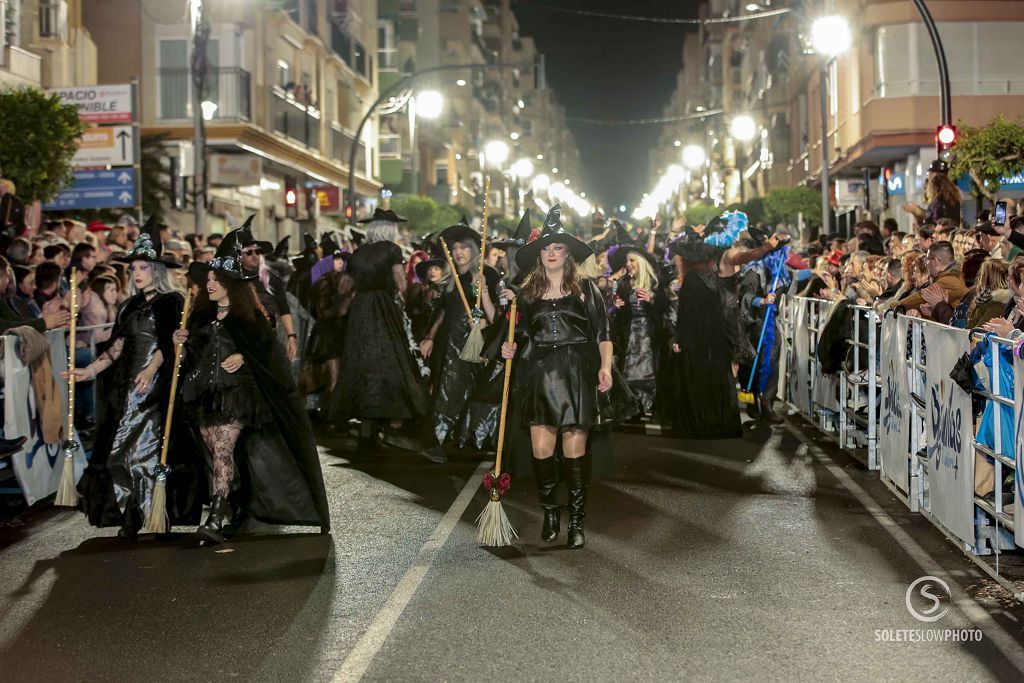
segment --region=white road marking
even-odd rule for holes
[[[858,501],[876,521],[922,569],[926,574],[941,578],[949,575],[888,513],[877,504],[871,496],[825,453],[794,426],[786,424],[785,429],[805,447]],[[999,650],[1019,671],[1024,671],[1024,653],[1014,638],[981,606],[971,598],[953,598],[953,602],[962,613],[983,631],[984,638],[992,641]]]
[[[416,559],[403,576],[394,590],[333,677],[335,683],[360,681],[377,654],[390,635],[408,604],[429,571],[437,551],[445,545],[473,498],[483,475],[494,464],[484,462],[475,470],[433,532],[420,549]]]

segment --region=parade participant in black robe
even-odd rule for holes
[[[374,447],[381,427],[392,437],[403,421],[414,420],[427,414],[429,409],[424,382],[429,371],[417,354],[402,299],[402,293],[406,284],[401,251],[397,243],[398,223],[406,221],[392,211],[377,209],[373,217],[367,220],[366,241],[350,257],[347,269],[353,279],[355,291],[349,311],[340,372],[339,389],[331,396],[328,419],[342,427],[353,417],[361,422],[361,448]]]
[[[309,338],[305,358],[309,364],[323,366],[326,371],[326,389],[328,396],[334,391],[338,381],[349,308],[354,294],[354,281],[346,267],[351,254],[342,250],[331,236],[327,234],[322,243],[324,257],[314,269],[311,300],[312,312],[316,320]],[[330,271],[321,273],[322,268]]]
[[[121,526],[118,537],[134,540],[150,510],[159,465],[174,353],[172,334],[179,325],[184,296],[175,290],[166,270],[181,266],[163,258],[156,223],[150,218],[129,254],[114,258],[129,263],[133,295],[121,304],[106,350],[87,367],[75,369],[76,381],[83,382],[98,378],[98,426],[92,457],[78,487],[89,522],[97,526]],[[168,512],[172,523],[192,523],[197,520],[205,494],[198,490],[196,461],[184,438],[175,442],[176,448],[169,453],[170,473],[167,480]]]
[[[424,244],[429,256],[415,264],[413,268],[414,280],[408,283],[405,295],[405,309],[410,322],[414,340],[420,345],[441,312],[441,294],[440,285],[445,276],[447,265],[443,255],[439,254],[439,247],[428,242]]]
[[[617,365],[633,393],[639,400],[644,413],[653,414],[657,392],[657,375],[670,344],[665,335],[666,294],[661,284],[660,264],[647,252],[633,245],[623,245],[613,250],[608,260],[612,271],[625,270],[625,275],[619,279],[613,301],[614,312],[611,319],[612,335],[616,350]]]
[[[188,330],[174,332],[174,343],[186,343],[182,371],[182,407],[200,433],[211,473],[211,511],[196,533],[205,541],[220,542],[250,515],[266,523],[319,526],[322,534],[330,530],[329,512],[314,435],[285,358],[256,295],[251,277],[242,273],[237,247],[233,256],[221,252],[208,264],[192,263],[188,277],[200,286],[194,313],[190,317]]]
[[[549,211],[539,238],[521,248],[516,257],[521,269],[530,272],[519,294],[519,317],[515,342],[502,344],[501,355],[506,360],[514,358],[515,389],[512,395],[519,405],[522,422],[530,431],[534,471],[544,512],[542,539],[550,542],[558,537],[560,523],[559,480],[555,450],[560,437],[565,466],[564,476],[568,490],[568,548],[581,548],[585,542],[583,523],[587,493],[591,475],[591,459],[588,440],[589,432],[614,417],[609,393],[613,386],[613,349],[605,303],[595,283],[578,277],[575,266],[594,253],[587,244],[565,232],[560,220],[560,205],[556,205]]]
[[[673,350],[676,354],[675,411],[673,427],[677,436],[690,439],[737,438],[743,434],[737,405],[736,384],[732,368],[733,347],[730,343],[731,331],[722,302],[722,283],[717,271],[717,265],[725,249],[708,244],[695,232],[690,232],[685,238],[675,243],[674,248],[684,261],[685,275],[680,291],[675,340]]]
[[[465,306],[455,283],[456,276],[461,283],[469,306],[474,307],[479,284],[481,235],[463,222],[445,229],[438,236],[447,243],[457,272],[451,273],[442,285],[443,299],[443,311],[420,346],[423,355],[428,358],[439,353],[439,375],[434,377],[433,390],[434,434],[438,445],[423,454],[431,460],[442,462],[446,459],[441,447],[450,437],[461,447],[471,443],[479,446],[480,431],[476,429],[476,423],[467,424],[464,419],[471,397],[477,387],[484,365],[465,361],[459,357],[472,329]],[[484,325],[488,325],[494,320],[496,292],[499,277],[495,269],[484,266],[485,286],[480,296]]]
[[[320,260],[317,252],[318,246],[315,238],[307,234],[303,234],[303,250],[300,255],[292,260],[294,271],[288,282],[287,288],[307,310],[311,308],[310,301],[310,292],[312,284],[310,275],[313,267]]]

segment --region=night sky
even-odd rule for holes
[[[653,118],[661,116],[681,67],[683,34],[697,29],[693,25],[635,22],[567,14],[544,9],[544,5],[630,15],[689,18],[696,17],[699,0],[649,0],[640,4],[612,0],[513,0],[512,6],[519,21],[521,35],[533,37],[540,52],[546,55],[548,86],[554,89],[568,116],[609,119]],[[656,143],[662,125],[606,126],[569,122],[582,155],[585,176],[579,184],[573,179],[574,188],[585,191],[608,211],[621,203],[633,207],[656,179],[648,178],[647,153]]]

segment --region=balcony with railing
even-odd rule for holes
[[[393,133],[383,133],[379,135],[379,147],[381,159],[394,159],[401,158],[402,152],[401,135]]]
[[[212,121],[251,121],[251,76],[246,70],[235,67],[223,68],[212,68],[207,71],[205,100],[215,103],[217,107],[212,117]],[[158,116],[160,120],[188,120],[190,116],[190,107],[192,88],[190,70],[186,68],[158,69],[158,85],[159,97]]]
[[[270,88],[269,98],[272,129],[276,132],[299,144],[311,149],[320,150],[321,112],[310,104],[301,102],[294,97],[291,92],[275,85]]]
[[[336,122],[331,122],[331,155],[334,160],[347,167],[352,146],[356,142],[354,134]],[[355,166],[356,172],[366,174],[366,145],[360,141],[357,145]]]

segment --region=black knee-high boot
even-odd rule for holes
[[[548,542],[555,540],[558,536],[560,528],[560,508],[558,497],[559,484],[556,457],[552,456],[544,459],[532,458],[533,468],[537,484],[540,501],[544,511],[544,518],[541,537],[543,541]]]
[[[577,458],[565,458],[565,468],[568,493],[568,505],[569,519],[567,535],[568,539],[567,545],[571,550],[583,547],[585,543],[585,537],[583,527],[583,519],[585,515],[585,503],[591,472],[591,461],[589,453]]]

